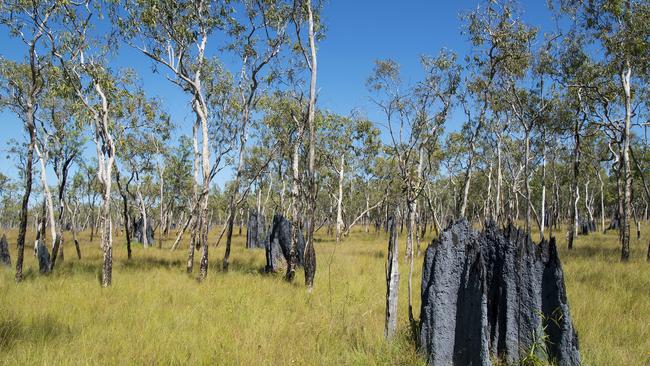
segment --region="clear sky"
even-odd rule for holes
[[[436,55],[441,48],[447,48],[458,53],[461,57],[467,53],[469,45],[461,30],[459,15],[475,8],[481,2],[477,0],[327,0],[324,17],[327,28],[326,39],[320,43],[318,51],[319,73],[318,77],[319,107],[347,116],[354,109],[359,109],[372,119],[380,117],[368,100],[365,82],[372,70],[375,60],[390,58],[400,63],[405,80],[416,80],[420,74],[419,56],[423,54]],[[151,63],[143,56],[125,46],[112,62],[115,67],[132,67],[140,74],[143,87],[149,95],[161,98],[179,129],[179,134],[190,134],[193,117],[186,98],[177,87],[159,76],[151,75]],[[17,178],[13,160],[7,159],[6,146],[10,139],[25,140],[24,132],[20,121],[11,112],[0,112],[0,172]],[[546,29],[550,26],[551,17],[546,5],[546,0],[523,0],[521,4],[524,19],[530,24]],[[24,46],[16,40],[9,37],[5,28],[0,27],[0,54],[4,57],[20,61],[24,56]],[[453,115],[446,128],[455,129],[461,122]],[[227,174],[217,179],[218,185],[228,178]]]

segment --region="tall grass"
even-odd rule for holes
[[[73,245],[67,244],[64,260],[50,276],[40,276],[35,258],[27,250],[26,261],[27,275],[23,284],[13,282],[13,269],[0,269],[0,364],[171,364],[314,365],[318,364],[375,365],[425,364],[410,339],[406,303],[407,266],[401,254],[400,335],[391,345],[384,341],[385,273],[386,236],[356,232],[338,247],[328,238],[318,236],[316,246],[318,265],[314,294],[306,294],[301,273],[294,284],[285,283],[281,275],[263,275],[264,253],[260,250],[245,250],[245,235],[235,237],[229,273],[220,272],[223,247],[211,249],[209,278],[201,284],[185,272],[186,251],[135,247],[132,261],[127,261],[123,236],[115,238],[113,287],[101,289],[98,280],[101,258],[98,240],[90,243],[87,232],[81,235],[83,260],[76,260]],[[650,361],[650,265],[643,261],[645,242],[633,242],[633,262],[620,264],[616,232],[579,237],[571,254],[564,249],[565,240],[559,237],[572,313],[579,333],[584,365],[648,365]],[[419,284],[422,256],[416,262],[415,311],[419,313]],[[15,233],[8,233],[13,261],[15,265]],[[402,252],[406,241],[400,238]]]

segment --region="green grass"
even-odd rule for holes
[[[235,236],[230,272],[219,271],[224,247],[212,248],[209,278],[201,284],[185,273],[186,250],[148,249],[135,245],[132,261],[127,261],[123,237],[115,237],[113,287],[101,289],[98,279],[101,257],[98,241],[90,243],[86,232],[81,236],[83,260],[77,261],[69,241],[66,247],[65,260],[51,276],[40,276],[30,249],[26,251],[26,280],[18,286],[13,280],[13,269],[0,268],[0,364],[172,364],[313,365],[317,364],[374,365],[425,364],[409,339],[406,302],[408,265],[401,261],[400,316],[400,337],[390,345],[384,341],[385,271],[386,236],[356,232],[338,247],[329,239],[319,237],[316,246],[318,266],[314,293],[306,294],[301,273],[294,284],[285,283],[280,275],[264,275],[260,271],[264,264],[264,251],[244,249],[244,236]],[[564,235],[559,235],[571,309],[579,335],[584,365],[650,365],[650,264],[644,262],[647,238],[632,244],[633,262],[620,264],[616,232],[607,235],[597,234],[578,238],[574,252],[566,252]],[[419,288],[422,257],[418,257],[414,284],[416,317],[419,310]],[[15,233],[9,233],[13,260],[15,265]]]

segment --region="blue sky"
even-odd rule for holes
[[[326,38],[319,46],[318,54],[319,68],[318,82],[319,96],[319,107],[347,116],[352,109],[359,109],[372,119],[378,119],[379,115],[368,99],[365,82],[372,70],[375,60],[390,58],[400,63],[405,81],[415,80],[420,76],[419,56],[423,54],[436,55],[441,48],[447,48],[458,53],[461,59],[468,51],[469,44],[461,32],[460,14],[475,8],[480,2],[476,0],[443,1],[439,0],[405,0],[401,1],[379,0],[327,0],[324,17],[327,28]],[[143,56],[134,50],[124,47],[112,62],[115,67],[132,67],[139,73],[143,86],[149,95],[161,98],[166,108],[179,128],[179,134],[190,134],[193,117],[186,98],[175,85],[162,78],[151,73],[151,63]],[[11,138],[24,141],[24,133],[20,122],[11,112],[0,112],[0,172],[17,178],[13,161],[6,158],[6,145]],[[550,26],[551,17],[544,0],[528,0],[521,3],[524,20],[545,30]],[[0,26],[0,54],[4,57],[17,60],[24,58],[24,46],[16,40],[9,37],[5,29]],[[454,129],[460,125],[459,114],[454,114],[448,124],[446,129]],[[217,179],[218,185],[228,178],[227,173]]]

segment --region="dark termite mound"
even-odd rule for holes
[[[592,232],[596,232],[596,225],[594,220],[587,219],[585,218],[581,218],[578,222],[579,231],[578,234],[581,235],[587,235]]]
[[[0,265],[4,265],[10,267],[11,265],[11,259],[8,246],[8,243],[5,235],[3,234],[2,238],[0,240]]]
[[[275,214],[273,220],[270,232],[268,236],[268,241],[265,237],[266,249],[266,254],[267,264],[265,269],[268,273],[277,271],[281,268],[286,268],[286,264],[290,254],[291,235],[292,223],[279,214]],[[305,242],[302,232],[298,227],[298,241],[295,250],[297,266],[303,266]]]
[[[44,274],[50,272],[50,254],[42,239],[38,239],[36,243],[36,253],[39,265],[39,272]]]
[[[140,219],[136,221],[134,219],[133,226],[133,230],[134,236],[139,243],[144,243],[144,239],[143,235],[145,230],[144,229],[143,219],[141,216]],[[150,246],[154,245],[154,231],[152,227],[150,222],[148,220],[147,225],[146,233],[147,237],[147,244]]]
[[[266,242],[267,236],[265,232],[265,223],[264,216],[260,215],[254,211],[250,211],[249,217],[247,225],[246,248],[251,249],[263,249],[267,246]]]
[[[533,350],[535,358],[552,362],[560,366],[580,364],[578,340],[570,316],[561,264],[557,252],[554,238],[535,245],[528,235],[512,226],[502,230],[489,223],[482,233],[473,231],[465,219],[449,226],[428,248],[425,256],[422,281],[422,300],[419,339],[422,351],[426,353],[429,365],[491,365],[495,358],[507,364],[518,363]]]

